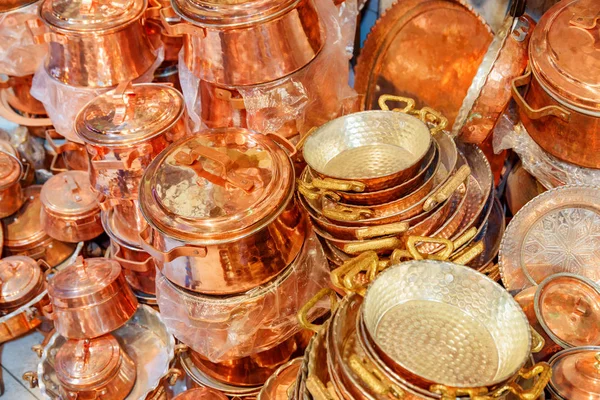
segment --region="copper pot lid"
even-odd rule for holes
[[[39,0],[3,0],[1,4],[0,5],[0,13],[3,13],[16,10],[24,7],[34,3]]]
[[[224,128],[204,131],[173,144],[153,161],[145,173],[140,190],[140,203],[143,214],[149,224],[175,238],[205,240],[212,243],[222,240],[230,240],[260,228],[274,219],[284,208],[292,198],[294,187],[294,172],[292,163],[287,153],[268,136],[240,128]]]
[[[85,141],[92,144],[111,145],[125,145],[133,143],[138,143],[160,134],[174,125],[183,116],[184,106],[183,97],[180,92],[173,88],[162,84],[134,84],[126,83],[113,90],[97,97],[85,106],[78,114],[75,121],[75,128],[78,135]]]
[[[99,211],[98,195],[92,189],[87,171],[66,171],[51,177],[42,187],[40,195],[40,199],[44,208],[55,213],[73,216],[83,215],[93,211]]]
[[[57,377],[63,385],[73,389],[83,389],[88,390],[108,382],[110,378],[116,375],[121,365],[121,349],[118,341],[113,335],[109,334],[94,339],[78,340],[67,340],[59,349],[55,358],[55,369]]]
[[[97,33],[108,30],[120,28],[141,17],[147,6],[147,0],[113,0],[109,1],[95,0],[44,0],[40,8],[40,16],[43,21],[52,28],[69,33],[77,32],[84,33]]]
[[[54,304],[67,300],[81,298],[98,293],[112,284],[118,278],[121,273],[121,267],[118,262],[107,258],[89,258],[84,260],[82,257],[78,257],[76,261],[71,265],[59,271],[48,282],[48,292],[51,299]]]
[[[38,243],[47,236],[40,222],[40,217],[41,203],[40,198],[41,185],[28,186],[24,191],[25,199],[24,203],[18,211],[10,216],[3,219],[2,222],[5,240],[5,245],[10,248],[15,247],[20,247]]]
[[[536,316],[540,324],[552,340],[564,348],[580,346],[600,345],[600,288],[593,282],[586,278],[570,274],[557,274],[546,279],[539,285],[535,295],[534,306]]]
[[[550,190],[538,196],[525,205],[514,217],[509,224],[501,242],[499,254],[499,263],[502,280],[507,290],[520,290],[540,283],[550,275],[566,272],[583,276],[600,283],[600,271],[597,267],[600,263],[600,254],[596,251],[600,246],[600,188],[587,185],[567,185]]]
[[[596,112],[600,111],[600,36],[598,32],[600,28],[600,22],[598,18],[600,11],[600,3],[596,0],[573,0],[560,2],[548,10],[540,20],[532,35],[530,46],[530,58],[536,78],[560,101],[575,105],[583,109]]]
[[[462,2],[442,0],[406,0],[395,3],[376,23],[369,34],[357,62],[355,88],[358,93],[365,95],[365,109],[379,109],[378,100],[382,94],[391,94],[414,98],[417,102],[417,107],[429,106],[439,111],[449,119],[449,126],[452,126],[474,77],[493,37],[490,29],[483,19]]]
[[[233,27],[264,22],[282,15],[295,7],[300,2],[297,0],[173,0],[172,3],[174,10],[185,19],[196,24],[217,27]]]
[[[302,364],[302,358],[295,358],[277,369],[273,375],[267,380],[258,395],[256,400],[283,400],[289,398],[288,393],[296,382],[298,374]]]
[[[141,247],[140,238],[140,233],[146,228],[147,223],[142,214],[137,200],[133,201],[125,201],[113,207],[109,210],[102,212],[102,224],[107,234],[119,243],[128,245],[137,248]]]
[[[0,307],[11,307],[25,303],[39,292],[37,289],[40,285],[42,272],[38,264],[31,258],[24,256],[13,256],[3,258],[0,262]]]
[[[216,390],[205,387],[190,389],[174,397],[173,400],[226,400],[229,398],[222,393]]]
[[[552,391],[559,395],[562,399],[575,400],[596,400],[600,399],[600,347],[594,346],[572,348],[561,351],[552,357],[549,362],[552,367],[552,374],[549,386]]]
[[[21,164],[16,157],[4,152],[0,152],[0,189],[10,186],[19,181],[23,169]]]

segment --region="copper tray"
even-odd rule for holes
[[[357,62],[355,88],[358,93],[364,95],[364,109],[378,109],[377,101],[381,94],[392,94],[414,98],[417,102],[417,107],[429,106],[439,111],[449,119],[449,126],[452,126],[473,79],[492,39],[492,33],[485,21],[461,1],[433,0],[404,0],[396,3],[378,20],[368,36]]]

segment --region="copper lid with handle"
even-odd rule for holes
[[[204,131],[175,143],[157,157],[146,171],[140,190],[140,203],[143,214],[151,225],[170,236],[185,240],[200,240],[213,243],[235,239],[260,229],[275,218],[292,199],[294,188],[294,170],[290,157],[271,137],[240,128],[227,128]]]
[[[67,171],[56,175],[51,178],[43,185],[40,195],[40,199],[45,209],[54,213],[72,216],[84,215],[90,213],[99,212],[100,208],[98,200],[98,196],[91,188],[88,172],[84,171]]]
[[[35,260],[25,256],[13,256],[3,258],[0,262],[0,308],[7,309],[11,309],[26,303],[38,294],[43,286],[43,275],[40,267]]]
[[[600,3],[596,0],[573,0],[560,2],[548,10],[540,20],[532,35],[529,51],[533,74],[557,101],[568,104],[589,112],[600,112]]]
[[[552,367],[552,376],[549,384],[549,388],[553,395],[553,398],[569,400],[596,400],[600,399],[600,347],[596,346],[586,346],[573,348],[561,351],[552,357],[549,362]]]
[[[140,143],[157,135],[172,127],[181,117],[184,111],[183,97],[180,92],[170,86],[159,84],[133,84],[126,82],[115,89],[97,97],[87,104],[78,114],[75,121],[75,129],[80,138],[88,143],[108,146],[113,145],[127,145],[133,143]]]
[[[53,29],[68,33],[87,33],[92,34],[121,28],[140,18],[147,7],[147,0],[113,0],[109,1],[93,0],[44,0],[39,8],[40,18]]]
[[[18,182],[21,176],[23,169],[22,165],[16,157],[5,152],[0,151],[0,189],[10,186]]]
[[[22,206],[17,212],[2,220],[2,225],[4,233],[4,244],[9,248],[26,246],[30,244],[35,244],[47,237],[47,236],[40,222],[40,214],[41,206],[40,197],[41,185],[28,186],[24,191],[25,200]]]

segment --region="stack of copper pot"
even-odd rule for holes
[[[366,111],[341,117],[318,128],[303,143],[303,156],[308,165],[298,181],[299,202],[310,216],[317,234],[323,240],[329,259],[335,266],[366,251],[375,251],[381,255],[388,255],[395,250],[406,250],[408,238],[412,236],[423,237],[416,245],[420,253],[435,253],[445,246],[444,252],[458,253],[474,239],[481,252],[482,242],[488,232],[488,219],[494,207],[493,182],[490,166],[482,152],[475,145],[456,143],[444,130],[447,120],[429,107],[415,111],[413,99],[385,95],[381,99],[382,111]],[[503,226],[492,229],[487,261],[477,267],[482,267],[495,257]],[[404,108],[390,111],[386,103],[392,101],[401,102]]]
[[[180,358],[191,384],[210,387],[229,395],[245,396],[256,395],[261,386],[277,367],[303,351],[310,333],[302,330],[294,317],[301,305],[329,283],[329,269],[320,244],[310,229],[307,218],[298,206],[294,196],[295,173],[291,157],[295,148],[278,135],[265,135],[241,128],[223,128],[202,131],[174,143],[157,156],[147,169],[141,183],[138,202],[148,227],[142,234],[144,251],[152,255],[159,270],[156,283],[158,305],[169,331],[189,348]],[[315,318],[324,313],[327,308],[321,307],[308,317]]]
[[[195,127],[206,126],[210,128],[229,127],[248,127],[264,133],[276,133],[284,137],[291,137],[340,115],[347,97],[353,97],[353,91],[347,84],[349,69],[346,43],[342,35],[342,20],[332,0],[288,0],[256,1],[176,0],[161,10],[161,18],[167,34],[171,36],[183,35],[183,47],[180,63],[180,78],[189,113]],[[346,21],[353,26],[356,16],[355,11]]]

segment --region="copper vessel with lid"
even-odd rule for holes
[[[600,168],[600,76],[600,38],[598,37],[600,4],[597,0],[566,0],[560,2],[547,11],[540,20],[532,35],[529,50],[530,65],[526,74],[513,81],[513,96],[519,107],[519,115],[527,131],[537,144],[547,152],[560,159],[586,168]],[[525,95],[520,93],[519,87],[529,85]]]
[[[135,312],[138,304],[135,296],[125,280],[121,272],[121,267],[116,261],[103,258],[90,258],[85,260],[79,257],[74,264],[56,273],[48,282],[48,292],[51,303],[45,310],[47,317],[54,321],[56,330],[64,337],[74,339],[85,339],[94,338],[113,331],[125,324]]]
[[[25,201],[21,208],[14,214],[1,220],[4,233],[4,242],[6,255],[23,255],[28,256],[36,260],[41,259],[52,267],[56,266],[65,260],[72,254],[75,249],[75,244],[61,242],[48,236],[44,230],[40,222],[40,217],[41,205],[40,196],[41,186],[37,185],[24,188]]]
[[[149,225],[143,234],[142,248],[156,259],[158,267],[169,280],[185,289],[208,294],[230,294],[243,292],[268,281],[274,277],[294,260],[302,247],[307,230],[307,221],[294,202],[294,168],[289,155],[278,143],[286,144],[283,139],[273,135],[262,135],[239,127],[204,131],[175,143],[157,157],[146,170],[140,189],[140,203],[142,212]]]
[[[183,58],[188,69],[198,77],[217,84],[229,86],[240,86],[251,85],[273,81],[291,74],[311,62],[321,50],[324,44],[321,23],[314,0],[243,0],[229,1],[207,0],[174,0],[171,8],[161,9],[163,24],[170,35],[184,35]],[[180,16],[183,22],[173,24],[172,19]]]
[[[45,279],[44,274],[39,265],[35,260],[25,256],[13,256],[3,258],[0,262],[0,309],[4,314],[14,310],[37,296],[44,288]]]
[[[16,156],[0,151],[0,219],[12,214],[20,208],[24,200],[23,192],[20,181],[26,175],[23,166]]]
[[[77,116],[74,125],[77,135],[85,142],[89,158],[91,184],[96,191],[110,198],[127,199],[137,199],[139,184],[145,169],[156,156],[171,143],[183,137],[186,131],[182,117],[184,113],[184,101],[180,92],[168,86],[159,84],[133,84],[127,82],[119,85],[116,89],[99,96],[83,107]]]
[[[143,21],[147,7],[147,0],[119,0],[107,2],[98,0],[44,0],[40,6],[39,12],[41,23],[32,25],[32,29],[37,32],[42,21],[50,32],[40,33],[34,38],[39,42],[45,42],[49,44],[48,56],[45,62],[45,70],[52,78],[69,86],[91,88],[101,88],[114,87],[120,83],[138,78],[151,68],[157,57],[151,43],[144,30]]]
[[[115,337],[109,334],[94,339],[76,340],[68,340],[58,349],[54,365],[57,377],[60,383],[60,393],[65,400],[86,399],[101,399],[122,400],[126,398],[135,384],[136,376],[136,366],[133,361],[124,351]]]
[[[554,356],[550,361],[553,373],[548,387],[552,400],[595,400],[600,399],[600,346],[585,346],[564,350]]]
[[[81,171],[67,171],[54,176],[47,181],[41,189],[40,198],[42,205],[40,216],[41,224],[48,235],[58,240],[73,243],[93,239],[103,232],[100,216],[100,207],[97,194],[91,189],[87,172]]]

